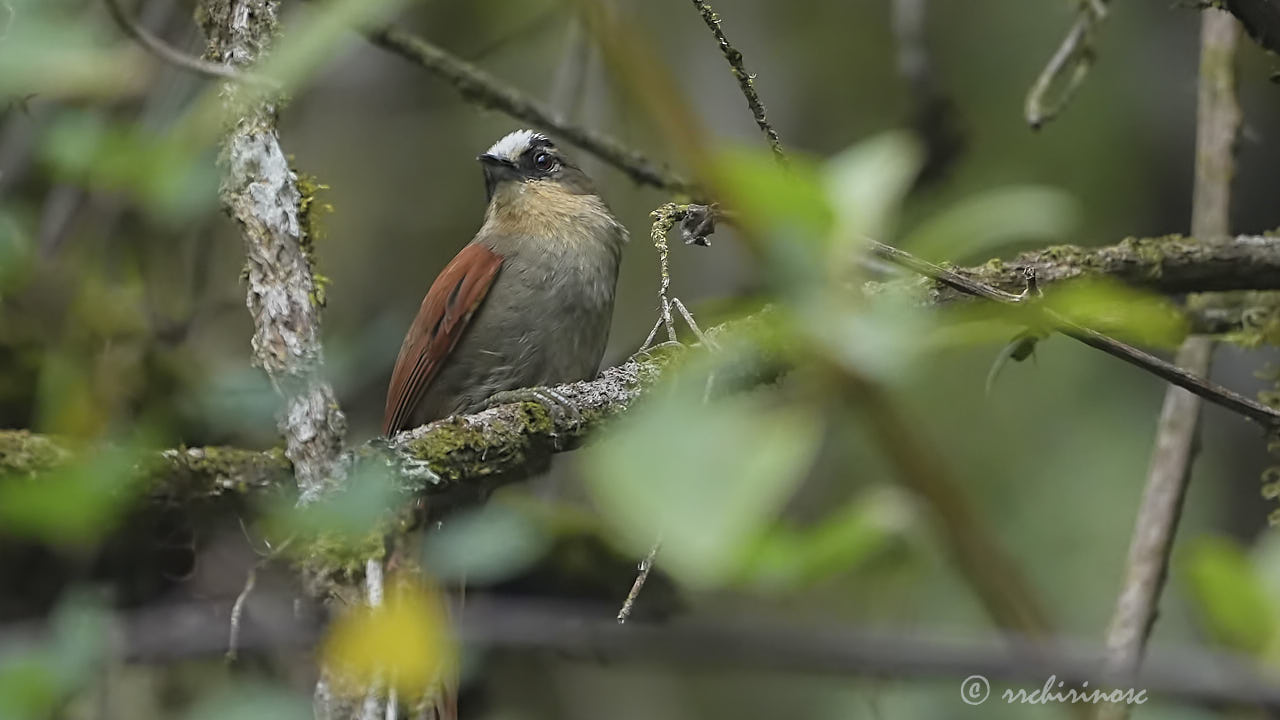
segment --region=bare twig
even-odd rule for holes
[[[692,0],[693,5],[699,12],[704,22],[714,35],[721,51],[729,65],[757,125],[766,137],[775,158],[780,162],[785,161],[785,155],[778,134],[767,119],[766,110],[754,87],[754,76],[746,70],[741,52],[729,42],[721,27],[721,18],[705,0]]]
[[[1062,111],[1085,79],[1094,61],[1094,54],[1091,42],[1094,31],[1106,14],[1106,0],[1081,0],[1077,17],[1060,46],[1035,81],[1027,96],[1025,110],[1026,121],[1034,129],[1038,129]]]
[[[637,575],[629,592],[616,617],[617,623],[624,624],[629,619],[634,605],[649,576],[662,543],[660,537],[651,547],[649,551],[639,564]]]
[[[1167,577],[1168,565],[1195,454],[1201,398],[1175,386],[1166,391],[1147,478],[1129,549],[1124,583],[1107,634],[1108,662],[1115,671],[1132,672],[1139,667],[1157,615],[1157,605]],[[1225,237],[1229,231],[1230,186],[1234,173],[1234,147],[1242,113],[1235,94],[1234,62],[1241,27],[1227,12],[1209,9],[1202,14],[1201,64],[1192,231],[1197,237]],[[1177,364],[1199,375],[1208,376],[1214,344],[1210,338],[1188,338],[1178,351]],[[1130,715],[1127,705],[1114,704],[1099,707],[1099,719],[1122,720]]]
[[[144,28],[127,13],[120,4],[120,0],[102,0],[113,20],[122,30],[156,58],[181,69],[209,78],[221,79],[270,87],[276,85],[267,80],[228,64],[213,62],[189,55],[170,45]]]
[[[670,284],[668,234],[673,225],[683,214],[682,209],[674,203],[666,203],[650,213],[653,222],[651,230],[651,239],[658,252],[660,276],[659,293],[659,320],[643,344],[642,349],[649,347],[653,343],[658,327],[665,327],[668,341],[673,342],[677,341],[668,294]]]
[[[593,154],[622,171],[635,182],[675,192],[689,192],[694,189],[689,182],[665,168],[657,166],[637,151],[627,148],[613,138],[602,133],[562,120],[558,113],[543,106],[515,88],[498,80],[479,68],[418,37],[394,27],[365,33],[369,41],[422,67],[456,88],[466,100],[554,132],[556,136]]]
[[[231,610],[229,620],[228,645],[225,660],[230,663],[237,660],[243,610],[247,599],[255,588],[258,566],[249,568],[244,586],[236,598]]]

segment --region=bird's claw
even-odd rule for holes
[[[546,409],[556,426],[566,423],[574,427],[579,426],[582,422],[581,413],[573,403],[561,393],[546,387],[535,387],[503,391],[493,394],[484,404],[485,410],[499,405],[533,401]]]

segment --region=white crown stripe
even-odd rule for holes
[[[533,130],[521,129],[510,133],[497,141],[488,149],[487,154],[508,160],[514,161],[536,141],[549,141],[546,136]]]

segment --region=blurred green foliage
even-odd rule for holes
[[[1280,618],[1275,610],[1276,595],[1263,584],[1254,558],[1238,543],[1227,538],[1207,536],[1194,540],[1185,557],[1187,588],[1196,602],[1197,610],[1210,637],[1224,647],[1266,657],[1272,662],[1280,661],[1280,640],[1277,636],[1277,622]]]
[[[8,720],[36,720],[49,717],[73,694],[90,685],[107,657],[107,618],[103,608],[86,597],[73,595],[65,598],[49,618],[47,641],[36,647],[0,647],[0,716]]]
[[[672,378],[575,462],[559,463],[543,516],[505,501],[451,517],[421,544],[425,566],[441,581],[514,581],[577,530],[574,502],[600,510],[585,532],[602,532],[635,561],[661,536],[658,568],[679,582],[688,612],[715,614],[745,608],[941,632],[988,633],[990,624],[923,524],[916,500],[890,481],[862,421],[851,420],[826,369],[833,366],[888,386],[1051,605],[1065,632],[1096,638],[1111,612],[1163,385],[1066,341],[1045,341],[1035,366],[1009,368],[988,394],[981,380],[1001,345],[1024,330],[1025,313],[984,303],[934,313],[894,301],[865,302],[856,290],[869,273],[855,264],[865,235],[941,260],[973,262],[1034,242],[1104,243],[1184,229],[1188,213],[1196,13],[1158,5],[1118,8],[1099,41],[1100,64],[1066,116],[1042,135],[1024,131],[1018,110],[1025,87],[1072,17],[1073,3],[932,2],[930,41],[939,78],[965,127],[966,151],[937,184],[915,188],[923,146],[900,127],[912,99],[896,71],[886,3],[740,1],[721,7],[792,157],[782,168],[762,149],[736,88],[696,17],[679,3],[622,3],[618,9],[680,73],[671,92],[689,92],[726,149],[716,153],[715,181],[746,230],[722,229],[712,250],[673,248],[674,290],[708,324],[712,308],[763,295],[779,304],[775,338],[748,338]],[[221,85],[191,78],[141,53],[87,0],[0,0],[0,422],[116,447],[34,480],[0,478],[0,528],[6,544],[44,543],[81,562],[101,548],[141,489],[128,482],[135,465],[157,445],[275,445],[273,389],[247,362],[249,327],[237,278],[243,261],[237,229],[217,212],[215,142],[226,123]],[[517,124],[457,100],[452,88],[364,45],[347,28],[405,10],[403,22],[542,99],[586,57],[582,96],[565,103],[565,114],[679,166],[590,57],[574,49],[568,14],[558,2],[340,2],[287,4],[278,53],[261,72],[290,95],[280,115],[284,147],[325,185],[337,210],[315,248],[319,271],[332,279],[325,321],[329,367],[358,441],[375,434],[388,372],[403,331],[433,276],[478,227],[485,197],[474,154]],[[503,688],[490,717],[943,717],[961,713],[952,685],[884,683],[583,666],[546,658],[485,669]],[[1156,642],[1194,642],[1202,632],[1227,646],[1274,658],[1275,543],[1247,549],[1264,513],[1251,483],[1261,444],[1232,419],[1210,413],[1173,576],[1189,592],[1165,597]],[[0,647],[0,718],[50,717],[100,677],[104,626],[95,607],[71,596],[51,618],[49,641],[35,650]],[[248,534],[330,541],[336,557],[358,558],[404,498],[386,472],[362,467],[347,492],[301,510],[289,502],[245,511]],[[1043,302],[1073,319],[1148,347],[1172,347],[1186,330],[1165,300],[1107,283],[1052,288]],[[1274,226],[1276,94],[1258,79],[1273,61],[1248,48],[1241,83],[1254,134],[1242,153],[1236,219],[1241,231]],[[286,718],[309,716],[307,701],[266,676],[243,686],[213,663],[194,665],[198,688],[151,717]],[[627,247],[609,359],[630,354],[653,322],[653,257],[645,242]],[[803,369],[779,385],[725,398],[706,386],[764,343],[785,345]],[[571,149],[637,238],[652,207],[668,200]],[[195,55],[190,5],[145,2],[132,9],[150,26]],[[211,552],[197,576],[163,586],[173,591],[222,572],[238,593],[246,568]],[[172,693],[148,681],[112,700],[122,717],[146,717],[135,697]],[[1226,379],[1245,388],[1256,359],[1223,352]],[[1202,539],[1211,527],[1244,540]],[[1135,717],[1175,717],[1162,706]],[[888,583],[883,568],[913,573]]]

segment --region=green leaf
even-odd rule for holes
[[[47,662],[42,662],[43,658],[35,653],[22,657],[0,659],[0,716],[9,720],[23,720],[47,717],[59,700],[60,692],[55,674]]]
[[[805,408],[771,405],[765,397],[737,397],[704,404],[699,388],[707,375],[694,371],[679,386],[660,388],[650,401],[617,423],[601,442],[585,451],[583,459],[589,490],[605,518],[629,552],[639,558],[660,535],[663,541],[662,566],[690,586],[705,588],[723,584],[737,572],[752,541],[775,516],[811,463],[819,438],[819,421]]]
[[[107,625],[106,616],[100,605],[81,595],[73,593],[59,603],[49,621],[50,639],[45,645],[34,647],[0,648],[0,664],[0,718],[7,720],[22,720],[48,717],[58,705],[93,679],[105,658],[107,649]]]
[[[1078,223],[1080,212],[1079,204],[1073,197],[1058,189],[1031,185],[1020,185],[989,190],[956,202],[917,226],[901,243],[921,257],[957,261],[980,255],[992,255],[1011,242],[1057,239],[1069,234]]]
[[[865,237],[884,239],[888,237],[903,200],[913,184],[923,161],[923,152],[913,135],[904,131],[889,131],[860,142],[827,160],[824,170],[824,184],[829,202],[835,213],[835,234],[842,241],[859,241]]]
[[[525,513],[514,507],[492,502],[477,510],[452,516],[425,539],[423,565],[435,578],[442,580],[466,580],[483,584],[504,580],[529,567],[543,555],[549,543],[546,532]]]
[[[309,77],[318,73],[324,65],[342,53],[342,46],[349,46],[359,41],[351,29],[366,27],[388,18],[404,0],[330,0],[325,3],[316,3],[308,6],[309,12],[295,25],[282,35],[278,45],[264,62],[261,71],[263,75],[281,83],[288,90],[294,89]]]
[[[1075,323],[1137,344],[1161,347],[1176,347],[1186,336],[1188,330],[1185,316],[1165,298],[1103,279],[1089,279],[1072,282],[1056,287],[1046,293],[1045,304]]]
[[[1276,616],[1272,608],[1273,603],[1250,559],[1239,545],[1227,538],[1206,537],[1195,540],[1188,550],[1185,562],[1185,574],[1193,601],[1207,630],[1216,642],[1233,649],[1251,653],[1260,653],[1276,644]]]
[[[771,528],[761,536],[749,563],[743,569],[744,582],[764,591],[795,590],[828,578],[855,573],[892,550],[903,547],[905,538],[917,524],[911,501],[899,488],[883,485],[852,501],[810,529]]]
[[[318,500],[299,507],[289,499],[281,499],[267,514],[267,523],[275,535],[282,538],[295,535],[312,538],[322,536],[332,541],[363,544],[380,523],[388,518],[400,497],[401,487],[391,469],[377,462],[358,463],[341,490],[330,493]]]
[[[87,546],[96,542],[113,528],[137,493],[135,466],[145,451],[139,446],[109,446],[71,464],[42,474],[37,478],[13,477],[0,481],[0,525],[9,533],[33,537],[53,545]]]
[[[938,320],[935,315],[903,298],[885,296],[870,304],[851,302],[835,293],[827,293],[816,297],[795,315],[797,326],[805,331],[810,342],[825,349],[827,355],[859,373],[881,382],[898,383],[910,380],[918,362],[931,347],[931,334]]]
[[[734,149],[721,152],[714,160],[713,172],[725,204],[739,213],[742,222],[767,237],[772,245],[782,251],[799,245],[810,257],[810,261],[822,251],[832,226],[833,216],[821,183],[817,167],[810,161],[802,157],[793,158],[784,168],[768,152]]]

